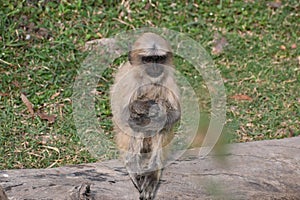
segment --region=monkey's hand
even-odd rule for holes
[[[147,132],[151,131],[154,132],[158,131],[162,129],[167,119],[166,110],[161,103],[157,103],[153,100],[134,100],[129,106],[130,116],[128,122],[129,122],[129,126],[135,131],[143,132]]]

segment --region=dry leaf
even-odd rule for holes
[[[0,96],[4,96],[2,97],[6,96],[10,96],[9,95],[8,93],[4,93],[0,92]]]
[[[280,48],[282,50],[286,50],[286,47],[283,45],[281,45]]]
[[[37,114],[41,119],[46,120],[50,123],[54,123],[56,118],[56,115],[49,115],[45,113],[42,111],[39,110],[38,109]]]
[[[32,116],[34,116],[34,112],[32,103],[30,102],[26,96],[22,93],[21,94],[21,98],[23,102],[26,106],[29,112]]]
[[[291,45],[291,49],[296,49],[297,47],[297,45],[295,43]]]
[[[58,92],[54,94],[49,98],[52,100],[59,96],[60,94],[60,92]]]
[[[253,99],[247,95],[239,94],[238,94],[236,95],[231,96],[231,99],[239,100],[243,100],[250,101]]]
[[[20,88],[20,83],[17,81],[12,81],[12,83],[15,87]]]
[[[276,9],[281,7],[282,5],[281,1],[277,0],[276,1],[267,3],[267,7],[268,5],[271,9],[272,8]]]
[[[225,46],[226,47],[228,44],[228,42],[226,38],[224,37],[220,37],[220,35],[219,34],[215,34],[213,43],[214,43],[213,47],[212,48],[212,54],[216,54],[215,55],[219,54],[223,52]]]

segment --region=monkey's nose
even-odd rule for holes
[[[162,65],[155,63],[154,63],[150,64],[150,65],[146,67],[146,71],[148,75],[155,78],[159,76],[163,73],[163,66],[160,66]]]

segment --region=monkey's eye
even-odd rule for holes
[[[142,55],[141,60],[143,64],[152,63],[157,63],[164,64],[166,62],[167,58],[167,56],[165,55],[160,56],[156,55],[152,56],[143,56]]]

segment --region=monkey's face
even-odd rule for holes
[[[155,78],[156,78],[162,75],[164,71],[164,65],[166,65],[168,60],[168,55],[166,54],[164,55],[157,55],[141,56],[141,58],[140,59],[142,64],[145,69],[145,73],[146,72],[148,76]]]
[[[136,52],[131,52],[129,55],[129,60],[132,65],[135,66],[141,67],[141,70],[145,72],[146,75],[150,78],[156,79],[164,76],[166,72],[168,67],[172,66],[172,53],[170,52],[164,52],[157,55],[156,52],[151,53],[147,52],[147,54],[140,53]]]

